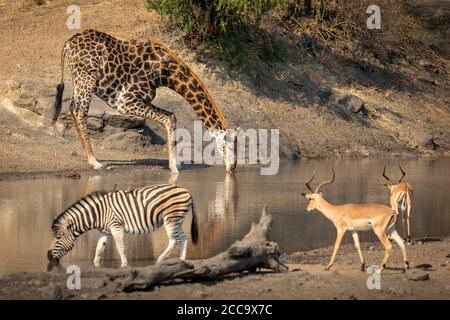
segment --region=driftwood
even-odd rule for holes
[[[270,269],[276,272],[287,272],[288,268],[279,259],[280,256],[277,243],[268,241],[268,236],[271,228],[272,220],[272,216],[266,213],[266,208],[264,208],[258,224],[253,224],[250,231],[245,235],[243,239],[234,243],[225,251],[213,257],[201,260],[195,260],[185,261],[178,259],[169,259],[155,265],[140,268],[136,268],[125,270],[119,270],[108,274],[109,278],[117,283],[115,289],[117,292],[128,292],[144,290],[149,290],[154,286],[165,281],[180,279],[182,281],[190,281],[213,280],[225,275],[235,273],[240,273],[245,271],[254,272],[260,268]]]

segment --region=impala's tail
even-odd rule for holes
[[[406,191],[404,192],[403,192],[399,195],[397,203],[397,207],[398,213],[402,214],[406,212],[407,212],[408,209],[410,209],[412,200],[412,196],[410,192],[411,191]]]
[[[63,79],[64,75],[64,65],[66,52],[67,48],[66,46],[67,42],[66,42],[63,49],[61,53],[61,82],[57,85],[55,99],[54,108],[53,112],[51,125],[55,124],[60,114],[62,107],[62,102],[64,87],[64,83]]]
[[[191,232],[191,238],[193,243],[196,244],[198,240],[198,219],[194,203],[193,199],[192,201],[191,207],[192,209],[192,213]]]

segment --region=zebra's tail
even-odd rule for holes
[[[192,215],[191,230],[191,238],[193,243],[196,244],[198,240],[198,219],[194,203],[193,199],[192,201],[191,207],[192,211]]]
[[[56,122],[60,114],[62,107],[62,102],[64,87],[64,80],[63,82],[64,74],[64,67],[65,57],[67,49],[67,42],[66,42],[63,49],[61,53],[61,82],[57,85],[55,99],[54,108],[52,117],[52,121],[50,125],[53,126]]]

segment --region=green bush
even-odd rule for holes
[[[168,15],[175,24],[186,33],[187,38],[204,42],[211,40],[216,40],[226,36],[231,33],[240,32],[252,25],[257,24],[261,15],[283,3],[287,0],[147,0],[149,8],[154,10],[163,15]]]

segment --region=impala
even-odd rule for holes
[[[398,183],[393,182],[386,174],[386,165],[384,168],[382,176],[389,182],[385,186],[390,190],[391,194],[390,198],[390,202],[391,208],[395,210],[397,214],[401,213],[402,217],[403,232],[404,240],[411,244],[410,221],[410,217],[411,207],[413,195],[413,190],[410,184],[402,181],[406,174],[400,165],[399,166],[400,170],[402,174],[401,178],[399,179]]]
[[[333,175],[332,179],[322,182],[313,190],[310,185],[313,180],[315,175],[305,184],[310,192],[301,194],[309,201],[306,210],[309,212],[316,209],[326,216],[325,217],[332,221],[337,231],[337,235],[332,255],[330,261],[325,270],[329,270],[333,265],[335,257],[346,231],[351,231],[355,246],[357,250],[361,263],[361,270],[365,271],[365,263],[362,254],[358,235],[358,231],[366,231],[373,229],[385,249],[384,257],[380,267],[382,271],[385,267],[387,261],[393,250],[388,235],[398,244],[401,249],[403,257],[405,270],[409,268],[405,245],[403,240],[397,232],[394,227],[397,215],[393,209],[387,206],[376,204],[353,204],[333,205],[324,200],[321,188],[334,182],[335,178],[335,173],[333,168]]]

